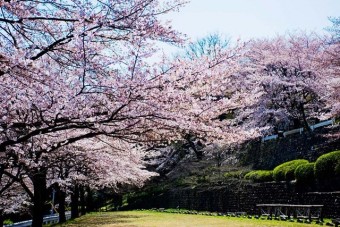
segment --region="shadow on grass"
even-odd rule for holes
[[[91,214],[85,215],[73,220],[71,220],[64,224],[58,224],[50,225],[55,227],[62,226],[73,226],[77,227],[84,226],[96,226],[101,225],[114,224],[118,226],[131,227],[136,227],[136,225],[127,225],[137,219],[138,219],[143,217],[147,215],[133,215],[118,214],[112,213],[102,213],[93,215]]]

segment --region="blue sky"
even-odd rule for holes
[[[325,32],[324,28],[330,25],[328,18],[330,16],[340,17],[340,0],[191,0],[191,2],[177,13],[171,13],[165,17],[171,19],[174,28],[186,34],[193,39],[199,38],[211,33],[217,32],[235,39],[239,37],[243,39],[255,38],[272,37],[277,34],[281,34],[298,30],[308,31]]]

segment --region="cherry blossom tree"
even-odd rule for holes
[[[140,118],[147,117],[147,113],[129,114],[131,106],[124,111],[127,115],[122,114],[118,120],[117,114],[130,104],[140,99],[138,84],[144,81],[143,63],[139,58],[146,57],[152,50],[147,40],[161,40],[171,42],[178,42],[177,34],[166,25],[161,25],[155,16],[180,7],[183,3],[174,1],[161,4],[157,1],[59,1],[55,2],[43,1],[9,1],[0,3],[1,9],[1,42],[0,46],[2,87],[0,104],[1,132],[0,151],[12,156],[18,164],[24,163],[29,169],[29,175],[34,185],[34,209],[33,226],[40,226],[42,221],[42,204],[46,196],[41,187],[45,187],[47,170],[40,162],[46,162],[47,154],[76,141],[102,134],[112,134],[112,129],[124,136],[129,127],[135,128],[125,137],[133,142],[145,130],[134,126]],[[26,155],[31,155],[31,163],[27,162]]]
[[[15,214],[21,212],[28,212],[31,204],[30,205],[29,199],[25,191],[23,190],[22,189],[20,185],[16,183],[14,183],[9,189],[3,192],[0,196],[0,224],[3,225],[3,221],[4,221],[3,217],[7,214]]]
[[[18,181],[23,180],[21,175],[22,175],[21,171],[18,169],[4,168],[4,165],[0,170],[0,226],[4,225],[3,224],[5,214],[11,214],[21,212],[27,212],[31,204],[30,205],[29,199],[27,193],[23,189]]]
[[[325,53],[325,57],[323,60],[324,66],[328,68],[332,71],[333,78],[328,79],[328,83],[331,88],[331,92],[329,96],[329,105],[331,105],[331,107],[332,113],[334,117],[339,117],[340,115],[340,72],[339,74],[340,66],[340,45],[337,41],[336,43],[331,43],[327,49]]]
[[[79,189],[85,187],[98,190],[98,189],[109,188],[118,191],[120,185],[131,185],[141,187],[143,183],[155,174],[144,169],[142,159],[144,152],[130,144],[121,142],[107,140],[107,138],[98,139],[94,138],[85,141],[81,141],[72,145],[67,146],[62,150],[56,153],[51,154],[47,164],[48,168],[48,173],[47,175],[48,181],[47,185],[51,185],[55,189],[59,196],[59,206],[60,222],[65,221],[65,199],[67,194],[71,194],[72,203],[71,217],[78,217],[78,206],[76,206],[78,199]],[[91,151],[85,148],[91,146]]]
[[[0,3],[0,76],[2,80],[0,92],[0,152],[14,160],[14,168],[24,168],[33,188],[30,195],[33,202],[33,226],[41,226],[49,172],[48,164],[51,156],[59,153],[72,144],[95,137],[106,136],[114,140],[116,144],[129,143],[137,145],[177,139],[190,132],[202,137],[236,142],[248,137],[254,136],[254,131],[249,131],[232,121],[222,121],[216,120],[221,113],[238,108],[242,108],[253,102],[252,97],[235,88],[234,74],[239,70],[242,44],[220,52],[218,58],[208,59],[203,56],[196,60],[181,59],[150,65],[146,61],[155,51],[155,43],[159,41],[174,43],[182,43],[181,35],[174,31],[168,23],[163,23],[158,19],[158,15],[176,10],[183,5],[183,1],[132,0],[128,1],[113,0],[95,1],[78,0],[42,1],[25,1],[11,0]],[[140,178],[133,176],[119,177],[115,180],[138,183]],[[87,147],[87,152],[97,161],[95,154],[91,153],[91,147]],[[123,159],[118,163],[132,162],[131,157],[127,160]],[[103,154],[97,158],[113,159]],[[111,173],[116,176],[120,169]],[[126,147],[119,148],[127,152]]]
[[[247,66],[248,82],[254,84],[254,89],[258,94],[258,103],[253,108],[253,117],[261,126],[268,125],[278,127],[294,122],[298,123],[294,127],[303,127],[309,131],[309,120],[315,118],[326,118],[330,117],[329,112],[330,107],[328,104],[330,89],[328,82],[334,75],[331,70],[323,65],[322,61],[327,46],[323,39],[314,34],[311,35],[301,34],[281,36],[274,39],[268,40],[255,40],[250,43],[249,49],[245,63]]]
[[[330,68],[335,76],[330,82],[332,89],[332,94],[330,98],[330,100],[332,107],[332,112],[334,116],[339,117],[340,111],[340,98],[339,94],[340,90],[340,76],[339,72],[340,62],[340,54],[339,56],[340,50],[340,17],[333,17],[329,19],[332,23],[332,27],[329,27],[328,30],[331,34],[331,37],[326,41],[329,45],[325,52],[325,56],[323,60],[324,66]]]

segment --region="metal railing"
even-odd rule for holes
[[[262,140],[263,142],[268,140],[277,139],[278,137],[278,135],[276,134],[274,135],[272,135],[264,137],[263,138]]]
[[[44,216],[43,221],[43,223],[44,225],[49,224],[55,224],[59,222],[59,215],[57,214],[52,215]],[[32,225],[32,220],[25,220],[27,221],[23,221],[8,225],[4,225],[4,227],[31,227]],[[65,212],[66,220],[69,220],[71,217],[71,212]]]
[[[310,127],[312,131],[317,128],[329,125],[334,125],[335,119],[332,119],[330,120],[318,123],[314,125],[310,126]]]
[[[326,126],[330,125],[334,125],[335,121],[335,119],[331,119],[331,120],[324,121],[316,124],[314,125],[309,126],[312,131],[317,128]],[[283,137],[286,137],[288,135],[299,133],[301,134],[304,130],[303,128],[297,128],[299,129],[295,129],[288,131],[283,132]],[[276,139],[280,136],[277,134],[273,134],[275,135],[266,136],[262,138],[262,142],[270,140]]]

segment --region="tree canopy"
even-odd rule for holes
[[[169,143],[190,135],[210,141],[232,144],[258,137],[263,129],[271,129],[281,122],[297,118],[307,127],[309,117],[339,115],[339,43],[330,43],[321,37],[302,35],[283,36],[275,39],[230,43],[214,34],[191,45],[187,56],[174,59],[164,57],[154,64],[147,60],[157,52],[157,42],[184,43],[183,36],[172,28],[170,23],[159,20],[159,15],[178,10],[187,2],[179,0],[160,1],[156,0],[85,0],[31,1],[9,0],[0,2],[0,184],[0,198],[7,198],[0,201],[0,220],[3,213],[16,210],[28,200],[33,203],[33,226],[41,226],[48,187],[55,187],[58,191],[76,193],[80,187],[109,187],[117,189],[119,185],[131,184],[139,186],[156,174],[145,171],[142,159],[146,148],[158,143]],[[14,191],[23,196],[12,197]]]

